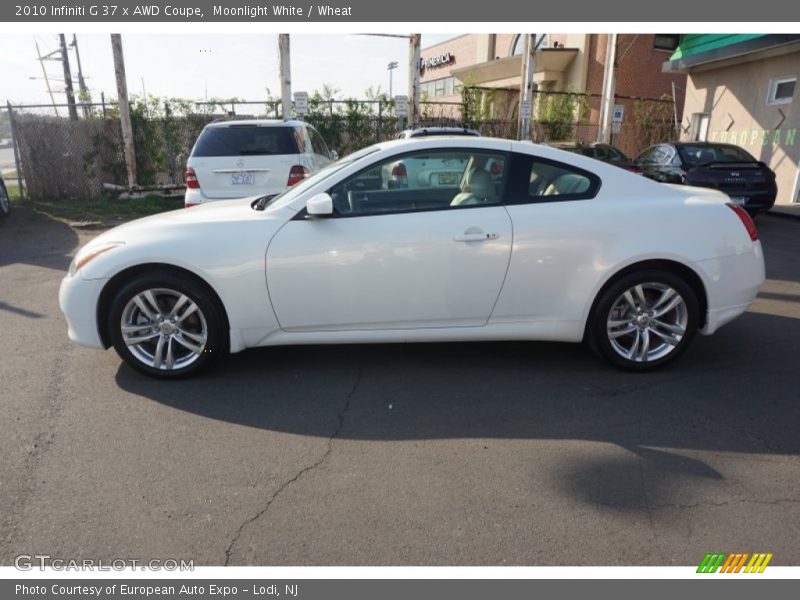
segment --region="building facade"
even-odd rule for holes
[[[445,102],[460,102],[463,84],[499,90],[519,91],[521,78],[523,42],[523,34],[465,34],[422,49],[421,56],[421,94],[427,100]],[[607,44],[607,34],[543,34],[536,54],[534,82],[538,90],[600,94],[602,86]],[[616,61],[616,92],[618,96],[653,98],[672,97],[674,82],[678,107],[682,106],[685,74],[663,73],[660,66],[674,51],[680,38],[678,34],[618,34]]]
[[[755,157],[769,165],[776,173],[778,189],[777,203],[786,204],[800,202],[800,84],[800,34],[762,35],[700,34],[686,36],[663,69],[670,73],[684,73],[688,75],[686,98],[680,138],[687,140],[731,143],[742,147]]]
[[[679,34],[618,34],[617,39],[615,70],[615,103],[623,107],[623,121],[611,140],[628,154],[637,154],[644,146],[676,136],[676,122],[681,118],[687,75],[680,73],[663,73],[661,66],[675,50],[680,39]],[[450,116],[457,117],[464,86],[475,87],[492,92],[492,119],[516,120],[523,60],[524,34],[465,34],[423,49],[421,53],[421,99],[442,104],[435,107],[444,112],[450,102]],[[601,96],[608,43],[607,34],[539,34],[534,64],[534,84],[538,98],[544,93],[573,92],[585,95],[585,104],[576,116],[576,124],[567,135],[579,141],[588,142],[596,140],[600,113]],[[654,99],[653,105],[658,109],[659,127],[645,133],[634,121],[642,110],[641,98]],[[542,139],[556,139],[545,135]]]

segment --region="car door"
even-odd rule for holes
[[[501,289],[511,253],[512,229],[509,215],[502,204],[504,172],[491,174],[491,165],[505,163],[503,151],[447,150],[397,156],[381,161],[339,183],[330,190],[336,213],[328,218],[310,218],[302,211],[273,237],[267,252],[266,267],[269,296],[281,327],[286,331],[397,329],[436,327],[482,326],[487,322]],[[465,167],[460,180],[450,187],[427,185],[421,180],[403,189],[390,188],[385,166],[402,158],[452,159],[456,153],[465,157]]]

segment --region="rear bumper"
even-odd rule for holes
[[[709,335],[715,332],[718,328],[734,319],[746,311],[755,298],[765,278],[765,269],[761,245],[758,241],[753,244],[752,251],[743,254],[696,262],[695,265],[705,283],[708,302],[708,306],[705,326],[701,329],[701,333]]]

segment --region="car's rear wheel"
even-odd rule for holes
[[[629,274],[619,279],[605,290],[596,305],[590,325],[591,344],[599,353],[614,365],[628,370],[645,371],[660,367],[677,358],[687,347],[696,333],[698,325],[699,307],[697,296],[690,286],[678,275],[669,271],[648,270]]]
[[[10,213],[10,200],[4,183],[0,180],[0,218],[7,217]]]
[[[188,375],[206,367],[219,355],[226,351],[224,317],[216,299],[206,287],[188,277],[169,273],[140,275],[117,293],[110,306],[107,325],[111,340],[117,352],[129,365],[146,374],[161,378],[172,378]]]

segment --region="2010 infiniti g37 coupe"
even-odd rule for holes
[[[719,191],[661,184],[589,158],[543,146],[497,139],[455,137],[402,140],[370,146],[333,164],[276,197],[228,201],[157,215],[126,224],[98,236],[78,252],[60,289],[60,305],[68,321],[70,339],[87,347],[114,348],[133,367],[151,376],[174,377],[202,370],[218,355],[258,346],[293,344],[494,340],[552,340],[588,343],[614,365],[635,370],[653,369],[681,355],[697,331],[709,334],[747,309],[764,278],[763,254],[754,225],[746,212]],[[418,167],[402,187],[391,186],[392,165],[413,160]]]

